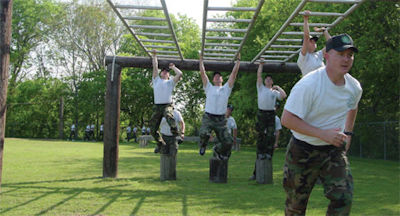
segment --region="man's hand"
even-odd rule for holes
[[[157,52],[154,48],[152,51],[153,56],[156,56]]]
[[[170,69],[173,69],[175,67],[174,63],[170,63],[169,66]]]
[[[321,138],[324,141],[328,143],[337,147],[342,147],[344,142],[348,139],[348,136],[343,133],[340,128],[336,128],[338,129],[330,129],[324,130],[322,135]]]
[[[303,17],[304,15],[304,19],[308,19],[311,13],[311,11],[307,10],[305,10],[304,13]]]
[[[326,27],[319,27],[321,28],[317,27],[312,28],[314,29],[314,31],[318,32],[322,32],[326,30]]]

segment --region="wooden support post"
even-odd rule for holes
[[[273,173],[272,163],[272,159],[266,159],[260,160],[262,159],[257,159],[256,162],[256,179],[257,183],[262,184],[272,184],[273,182],[273,177],[272,173]]]
[[[1,0],[0,3],[0,71],[0,132],[0,192],[1,190],[2,171],[3,159],[3,154],[5,133],[6,119],[6,111],[7,107],[6,103],[7,99],[7,94],[9,71],[10,48],[11,34],[12,12],[12,0]]]
[[[176,180],[176,164],[177,154],[176,143],[168,145],[166,147],[162,147],[161,151],[160,160],[160,179],[161,181],[170,180]],[[164,153],[166,148],[170,150],[166,153]]]
[[[60,139],[64,139],[64,100],[62,96],[60,98],[59,118],[59,137]]]
[[[120,109],[121,82],[121,66],[117,64],[107,64],[107,88],[106,92],[105,109],[104,134],[104,143],[103,166],[103,177],[117,177],[118,169],[119,133]]]
[[[227,183],[228,165],[228,160],[220,160],[213,157],[211,158],[210,159],[210,164],[209,177],[209,181],[215,183]]]

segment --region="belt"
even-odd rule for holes
[[[225,115],[224,114],[222,115],[211,114],[211,113],[206,112],[204,113],[211,117],[224,117]]]
[[[271,113],[276,111],[274,110],[265,110],[259,109],[258,108],[259,112],[266,113],[270,113],[271,111]]]
[[[304,147],[306,149],[310,150],[327,151],[334,149],[338,148],[332,145],[317,146],[313,145],[312,145],[304,141],[298,139],[293,136],[292,136],[294,144]]]
[[[163,104],[154,104],[160,106],[171,105],[173,103],[167,103]]]

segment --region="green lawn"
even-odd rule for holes
[[[179,149],[176,181],[160,182],[159,177],[159,156],[153,153],[153,145],[146,148],[138,148],[138,144],[121,142],[119,150],[119,171],[117,179],[102,179],[102,166],[103,144],[91,142],[75,142],[20,139],[8,138],[5,142],[3,166],[2,189],[0,196],[0,215],[164,215],[283,215],[285,196],[282,186],[282,170],[284,158],[284,149],[278,150],[273,158],[274,174],[274,185],[261,185],[248,180],[254,165],[255,147],[245,147],[239,152],[233,152],[229,165],[228,184],[216,184],[208,182],[210,150],[203,157],[199,156],[197,146],[192,143],[184,143]],[[352,215],[400,215],[399,192],[399,164],[395,162],[350,158],[355,187]],[[318,185],[314,189],[308,205],[307,215],[324,215],[329,201],[323,196],[323,188]]]

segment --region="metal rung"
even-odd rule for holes
[[[207,57],[202,58],[205,60],[212,60],[227,61],[232,61],[232,59],[230,58],[219,58]]]
[[[220,56],[229,57],[233,57],[236,55],[232,54],[228,54],[214,53],[204,53],[204,56]]]
[[[332,26],[332,24],[322,23],[309,23],[308,25],[311,27],[328,27]],[[291,23],[288,25],[293,26],[302,26],[305,24],[303,23]]]
[[[135,28],[150,29],[168,29],[168,26],[163,26],[147,25],[131,25],[128,27]]]
[[[286,54],[290,54],[297,53],[297,51],[286,51],[272,50],[268,50],[270,51],[266,51],[263,53],[268,53],[273,54],[271,53]]]
[[[180,56],[172,55],[157,55],[157,57],[164,58],[180,58]]]
[[[127,16],[129,17],[124,17],[124,19],[129,20],[142,20],[157,21],[166,21],[165,18],[151,17],[145,17],[131,16]]]
[[[244,38],[240,37],[205,37],[205,39],[214,40],[241,40]]]
[[[297,48],[295,49],[299,48],[303,48],[302,47],[301,45],[271,45],[271,48]]]
[[[240,44],[234,44],[218,43],[205,43],[205,46],[216,46],[231,47],[240,47]]]
[[[327,12],[310,12],[309,16],[344,16],[344,14],[343,13]],[[304,15],[304,12],[301,12],[298,14],[303,15]]]
[[[152,36],[167,37],[171,37],[171,34],[158,33],[154,33],[140,32],[135,33],[138,35],[147,36]]]
[[[173,46],[169,46],[155,45],[147,45],[144,47],[149,48],[160,48],[171,49],[175,49],[177,48]]]
[[[286,58],[289,56],[285,55],[263,55],[260,57],[265,58]]]
[[[146,39],[142,40],[142,42],[146,42],[157,43],[174,43],[174,41],[166,40],[157,40],[149,39]]]
[[[179,52],[177,51],[169,51],[161,50],[157,50],[157,53],[161,53],[172,54],[179,54]],[[146,50],[146,52],[152,53],[152,51],[150,50]]]
[[[302,39],[278,39],[275,41],[284,42],[302,42]]]
[[[116,4],[115,6],[116,8],[125,9],[140,9],[157,10],[163,10],[163,8],[158,6],[147,6],[131,5],[120,5]]]
[[[208,21],[206,22],[245,22],[250,23],[251,21],[251,19],[222,19],[214,18],[210,18],[206,20]]]
[[[204,51],[215,52],[235,52],[238,50],[232,49],[204,49]]]
[[[256,8],[240,7],[208,7],[208,10],[223,11],[256,11]]]
[[[247,29],[206,29],[207,32],[241,32],[243,33],[247,32]]]
[[[356,3],[360,3],[363,1],[359,0],[307,0],[310,2],[326,3],[349,3],[351,4]]]
[[[302,35],[305,33],[303,32],[282,32],[282,35]],[[311,32],[308,34],[313,35],[321,35],[324,33],[320,32]]]
[[[276,60],[264,60],[264,62],[269,62],[273,63],[274,62],[283,63],[286,61]]]

